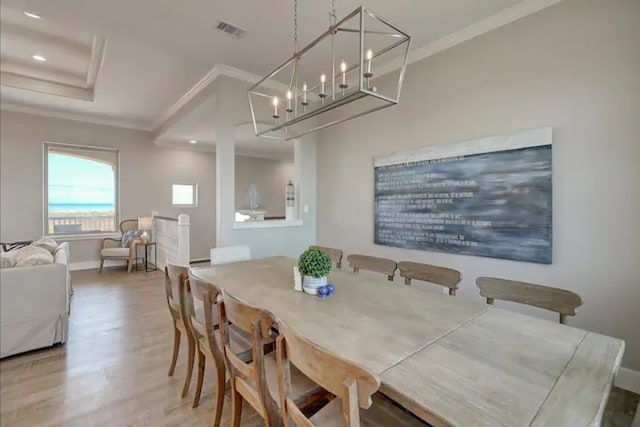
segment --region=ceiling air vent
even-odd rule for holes
[[[247,31],[239,27],[228,22],[221,20],[217,22],[216,29],[225,33],[235,38],[242,38]]]

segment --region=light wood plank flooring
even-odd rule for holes
[[[75,294],[72,299],[69,340],[66,345],[37,351],[4,359],[0,363],[0,426],[15,426],[209,426],[213,414],[215,373],[212,366],[208,366],[200,406],[195,409],[190,408],[195,379],[188,397],[180,398],[185,369],[186,342],[182,347],[178,365],[173,378],[167,376],[172,346],[172,330],[164,293],[162,273],[136,272],[128,274],[121,269],[108,269],[101,275],[94,270],[72,273]],[[605,426],[629,427],[639,396],[614,388],[605,420]],[[244,405],[243,426],[262,426],[262,422],[249,405]],[[227,393],[222,425],[229,425],[230,406]]]
[[[69,339],[66,345],[7,358],[0,362],[0,424],[4,427],[17,426],[207,426],[211,424],[215,393],[215,371],[213,366],[207,366],[200,407],[191,409],[191,399],[195,385],[195,372],[190,394],[185,398],[180,397],[186,362],[186,340],[182,344],[180,358],[173,377],[167,376],[172,349],[172,329],[164,292],[163,277],[159,272],[149,273],[140,272],[128,274],[120,269],[110,269],[100,275],[95,271],[74,272],[72,276],[75,293],[72,299]],[[243,426],[258,426],[262,424],[248,404],[244,405]],[[222,425],[229,425],[230,403],[226,399]]]

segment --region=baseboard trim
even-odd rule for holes
[[[93,260],[89,261],[75,262],[70,263],[69,268],[70,271],[78,271],[83,270],[98,269],[100,266],[100,260]],[[106,260],[103,267],[121,266],[125,266],[125,261],[114,261]],[[200,258],[198,259],[192,259],[189,263],[197,263],[208,262],[211,260],[208,258]]]
[[[621,367],[618,372],[614,381],[614,385],[622,389],[633,392],[633,393],[640,394],[640,371],[637,371],[626,368]]]
[[[100,260],[90,260],[92,261],[72,262],[70,263],[69,268],[70,271],[88,270],[93,269],[98,269],[100,266]],[[121,266],[126,266],[125,261],[115,261],[105,260],[104,267]]]

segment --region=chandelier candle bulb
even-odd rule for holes
[[[303,96],[302,105],[304,106],[308,105],[307,96],[307,85],[308,84],[304,83],[302,88],[303,92]]]
[[[374,74],[371,73],[371,66],[373,55],[373,51],[370,49],[368,49],[366,53],[367,66],[367,70],[365,74],[365,77],[370,77]]]
[[[326,76],[327,75],[323,74],[320,76],[321,88],[321,95],[325,95],[325,88]]]
[[[293,112],[292,107],[292,99],[293,95],[291,91],[292,90],[288,90],[286,95],[287,101],[287,107],[286,111],[289,113]]]
[[[342,75],[342,84],[345,85],[346,83],[346,73],[347,65],[345,61],[343,61],[340,66],[341,71]]]
[[[276,95],[273,99],[274,112],[273,117],[274,118],[279,118],[278,111],[278,106],[279,100],[277,96]]]

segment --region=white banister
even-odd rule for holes
[[[190,222],[189,215],[185,214],[181,214],[176,218],[160,216],[154,216],[154,226],[153,237],[156,242],[157,257],[159,269],[164,269],[168,261],[180,265],[189,266],[190,262]]]

